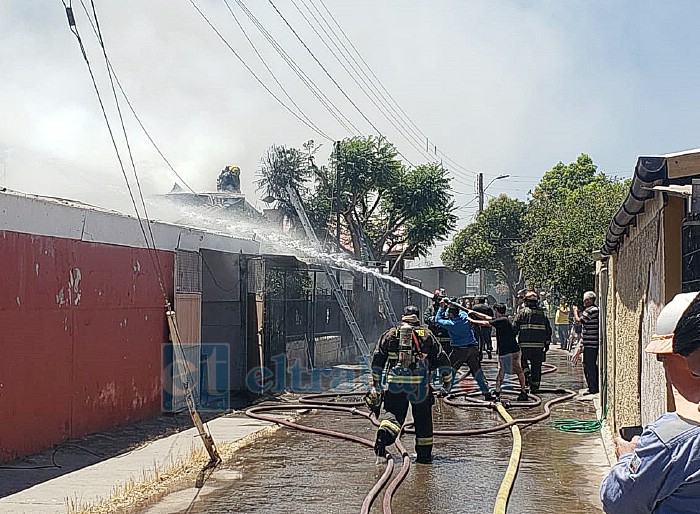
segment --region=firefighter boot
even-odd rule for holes
[[[416,462],[419,464],[432,464],[432,446],[416,446],[416,456],[417,454]]]
[[[392,434],[387,430],[383,428],[379,428],[377,432],[374,448],[375,455],[382,458],[386,456],[386,447],[392,444]]]

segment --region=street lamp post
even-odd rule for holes
[[[497,180],[508,178],[508,174],[497,176],[490,181],[485,188],[483,184],[483,173],[479,173],[477,177],[478,200],[479,204],[478,213],[482,212],[484,208],[484,192]],[[481,296],[486,294],[486,270],[480,267],[479,276],[479,287]]]

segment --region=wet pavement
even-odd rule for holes
[[[190,513],[330,513],[357,513],[365,496],[384,470],[384,464],[377,465],[371,449],[357,444],[285,428],[243,450],[207,483],[206,491],[179,511]],[[598,485],[607,472],[607,461],[599,433],[575,434],[559,432],[543,423],[522,428],[523,449],[519,471],[509,502],[508,513],[565,512],[569,514],[601,512],[598,496]],[[490,513],[513,447],[509,429],[487,435],[459,437],[436,436],[433,466],[412,465],[410,473],[395,495],[392,505],[395,512],[436,513],[454,512],[467,513]],[[455,408],[439,402],[434,409],[435,429],[473,428],[498,424],[502,421],[495,412],[484,409]],[[374,439],[375,428],[362,418],[342,413],[315,412],[300,418],[305,425],[327,428]],[[577,390],[582,387],[581,367],[573,371],[563,352],[552,349],[548,360],[559,367],[557,371],[544,377],[542,387],[563,387]],[[592,420],[597,417],[592,402],[575,400],[553,407],[552,420],[566,418]],[[513,417],[524,417],[541,413],[542,407],[510,410]],[[409,452],[413,452],[413,435],[406,435],[403,440]],[[382,493],[376,501],[371,512],[381,512]],[[553,394],[542,394],[543,401],[553,398]],[[492,376],[495,371],[491,365],[487,368]],[[159,512],[156,505],[150,512]]]

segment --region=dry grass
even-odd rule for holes
[[[187,457],[160,467],[154,464],[152,468],[143,470],[140,477],[130,480],[124,484],[118,484],[113,490],[109,497],[95,502],[86,502],[74,496],[65,500],[68,514],[91,514],[134,513],[156,503],[165,496],[170,493],[190,487],[194,487],[195,482],[201,471],[209,461],[209,457],[205,449],[195,449]],[[279,429],[278,425],[266,427],[232,443],[217,444],[217,449],[222,460],[220,466],[230,461],[238,450]]]

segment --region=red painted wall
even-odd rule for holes
[[[72,437],[77,437],[122,423],[149,417],[159,413],[161,401],[161,346],[168,339],[164,300],[149,250],[0,231],[0,411],[4,418],[0,425],[0,462],[31,453]],[[172,299],[174,252],[157,251],[167,296]]]

